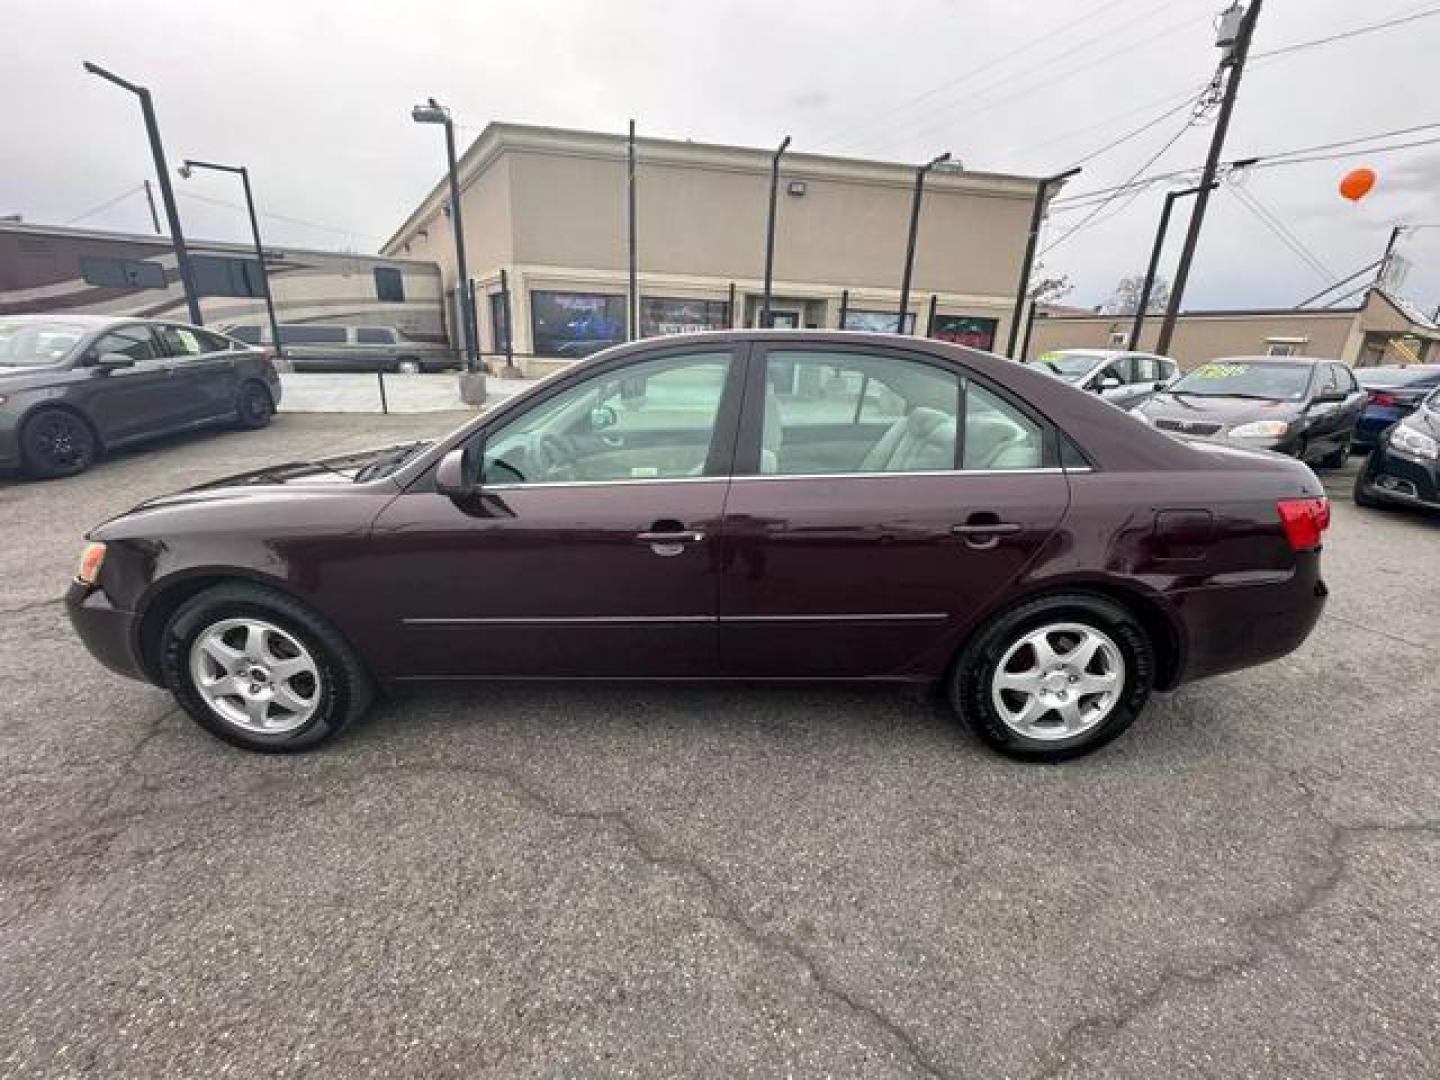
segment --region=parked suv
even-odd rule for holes
[[[284,354],[295,371],[399,372],[407,374],[451,369],[458,366],[456,355],[447,344],[412,340],[395,327],[354,327],[336,324],[295,323],[280,325]],[[273,336],[268,326],[250,324],[231,327],[230,335],[250,344],[271,347]]]
[[[64,314],[0,317],[0,468],[20,467],[29,475],[46,479],[83,472],[103,451],[146,438],[227,421],[249,429],[266,426],[280,400],[281,386],[273,365],[263,352],[219,333],[181,323],[124,317]]]
[[[1178,364],[1171,358],[1154,354],[1106,349],[1068,349],[1048,352],[1024,363],[1098,395],[1123,409],[1130,410],[1163,388],[1178,375]]]

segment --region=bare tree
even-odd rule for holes
[[[1144,283],[1144,274],[1123,276],[1115,287],[1110,297],[1100,308],[1101,313],[1115,315],[1133,315],[1137,312]],[[1146,305],[1146,314],[1162,312],[1167,306],[1170,294],[1170,282],[1158,274],[1153,283]]]
[[[1035,269],[1029,293],[1030,299],[1036,304],[1058,301],[1073,291],[1074,286],[1067,274],[1046,275],[1044,265],[1039,263]]]

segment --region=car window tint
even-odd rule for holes
[[[186,327],[166,325],[159,327],[160,334],[170,356],[181,357],[199,355],[206,351],[197,333]]]
[[[1336,365],[1337,372],[1342,390],[1347,393],[1353,393],[1359,391],[1359,386],[1351,369],[1344,365]]]
[[[896,356],[849,351],[774,350],[767,355],[760,458],[760,472],[787,475],[950,470],[954,468],[959,394],[959,375],[920,361]]]
[[[98,339],[94,348],[97,356],[112,353],[123,354],[138,362],[156,358],[158,354],[155,339],[147,326],[129,326],[110,331]]]
[[[1322,394],[1340,392],[1341,384],[1335,364],[1326,364],[1323,369],[1318,392]]]
[[[231,337],[250,345],[260,345],[262,338],[262,332],[259,326],[246,325],[234,327],[229,331]]]
[[[639,362],[592,376],[506,422],[487,438],[481,471],[484,483],[499,484],[668,479],[703,475],[731,360],[730,350],[678,355]]]
[[[356,339],[358,344],[367,345],[384,344],[393,344],[395,339],[393,330],[381,328],[358,328],[356,332]]]
[[[204,354],[229,351],[236,347],[235,342],[224,336],[203,331],[192,331],[200,342]]]
[[[1154,382],[1160,378],[1158,361],[1150,357],[1136,357],[1133,361],[1135,368],[1135,382]]]

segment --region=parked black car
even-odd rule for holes
[[[1272,450],[1324,468],[1344,465],[1367,398],[1348,367],[1336,360],[1263,357],[1220,358],[1196,368],[1136,408],[1133,414],[1156,428],[1177,435],[1225,442],[1239,446]]]
[[[1356,479],[1353,497],[1357,505],[1369,507],[1385,504],[1396,504],[1440,509],[1440,389],[1431,392],[1414,411],[1388,429],[1379,440]]]
[[[105,451],[150,437],[217,423],[234,423],[250,429],[267,425],[281,397],[279,377],[266,355],[222,334],[185,324],[136,318],[68,315],[0,316],[0,469],[19,469],[36,478],[60,477],[81,472]]]

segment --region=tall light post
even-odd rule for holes
[[[1039,181],[1032,206],[1032,212],[1021,267],[1015,302],[1009,326],[1006,356],[1012,359],[1023,359],[1023,342],[1021,354],[1017,357],[1016,346],[1020,334],[1035,255],[1035,249],[1050,189],[1081,172],[1078,166]],[[1026,328],[1028,340],[1028,322]]]
[[[925,177],[929,171],[937,166],[950,160],[951,156],[947,151],[916,169],[905,260],[902,275],[896,333],[905,334],[905,320],[908,308],[908,303]]]
[[[247,168],[186,158],[177,171],[182,178],[189,179],[197,168],[237,175],[241,178],[257,261],[262,292],[271,329],[273,346],[277,356],[284,356],[283,345],[265,260],[265,256]]]
[[[1141,332],[1164,244],[1175,200],[1197,194],[1201,190],[1199,185],[1187,188],[1173,191],[1166,194],[1149,262],[1138,300],[1136,312],[1128,339],[1127,348],[1132,351],[1137,349]],[[1219,182],[1212,182],[1212,188]]]
[[[160,188],[190,320],[193,324],[204,325],[197,290],[169,175],[151,95],[148,88],[133,83],[89,61],[84,61],[83,66],[86,71],[136,95],[139,100]]]
[[[443,125],[445,134],[452,224],[456,249],[457,271],[462,306],[460,331],[463,338],[467,372],[480,371],[474,306],[466,258],[453,123],[449,109],[441,105],[432,97],[426,103],[412,107],[412,119],[418,123]]]
[[[772,321],[771,309],[775,231],[780,158],[791,143],[791,137],[786,135],[772,157],[767,222],[765,266],[761,326],[768,329]]]

